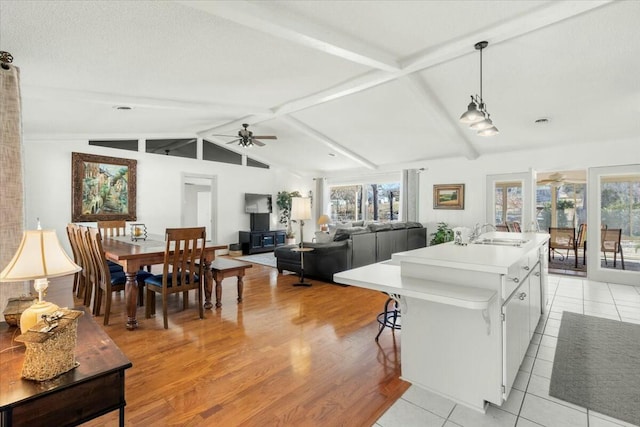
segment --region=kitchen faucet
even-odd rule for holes
[[[483,229],[487,228],[485,227],[490,227],[495,231],[497,230],[495,226],[493,224],[487,223],[481,226],[479,223],[476,223],[470,236],[470,241],[473,242],[478,239]]]

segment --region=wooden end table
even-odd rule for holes
[[[210,268],[215,282],[216,308],[221,308],[222,284],[223,278],[237,276],[237,281],[238,303],[242,302],[243,286],[243,278],[245,274],[245,270],[252,267],[251,263],[224,258],[216,258],[211,263]],[[205,289],[205,295],[206,301],[204,307],[208,309],[212,308],[211,297],[211,289]]]

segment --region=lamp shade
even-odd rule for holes
[[[310,198],[306,197],[294,197],[290,200],[292,201],[291,214],[291,220],[307,220],[311,219],[311,202]]]
[[[320,216],[317,222],[318,225],[322,225],[329,224],[331,220],[329,216],[325,214],[324,214]]]
[[[13,258],[0,274],[0,282],[12,282],[57,277],[72,274],[83,269],[72,261],[61,246],[56,234],[55,230],[30,230],[24,232],[19,248]]]

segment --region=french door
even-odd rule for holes
[[[589,168],[588,182],[587,249],[587,275],[589,279],[605,282],[610,282],[640,286],[640,215],[640,164],[631,165]],[[613,265],[615,254],[616,266]],[[615,236],[612,241],[610,236]]]

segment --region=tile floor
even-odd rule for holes
[[[547,308],[539,324],[508,400],[500,407],[490,405],[485,415],[413,386],[383,414],[373,427],[403,427],[418,426],[473,427],[477,426],[498,427],[570,426],[587,427],[611,427],[632,425],[549,396],[548,392],[555,349],[562,311],[568,311],[640,324],[640,287],[596,282],[581,278],[549,274],[549,280]]]

